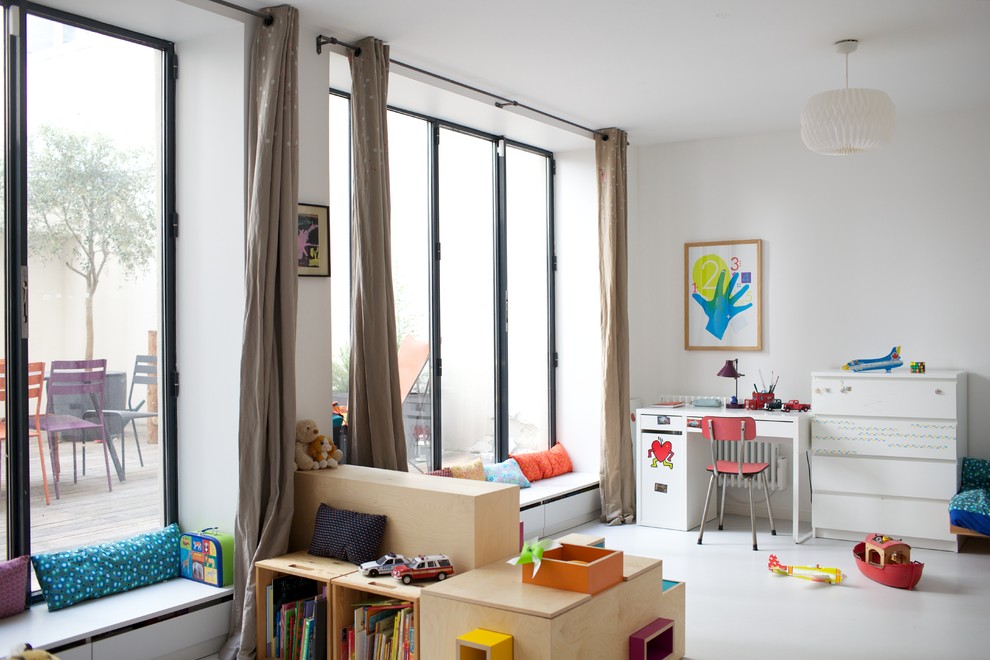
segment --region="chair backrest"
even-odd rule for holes
[[[753,440],[756,436],[756,424],[754,419],[750,417],[725,417],[705,416],[701,422],[701,429],[703,437],[710,440],[711,450],[711,463],[715,475],[723,473],[719,468],[718,453],[716,449],[716,443],[724,441],[740,441]],[[743,475],[743,465],[744,461],[743,452],[737,452],[738,460],[738,466],[736,471],[739,475]],[[731,474],[727,470],[725,474]]]
[[[44,362],[30,362],[28,365],[28,401],[34,400],[34,410],[28,412],[35,416],[36,422],[40,414],[41,396],[44,385],[45,376],[44,375]],[[0,403],[4,402],[6,397],[6,368],[4,359],[0,359]]]
[[[137,355],[135,361],[131,383],[128,395],[128,399],[127,406],[129,410],[134,411],[140,409],[145,402],[144,398],[136,404],[132,403],[134,389],[135,385],[158,385],[157,355]]]
[[[756,421],[750,417],[727,417],[705,416],[701,422],[701,431],[704,438],[715,441],[729,441],[752,440],[756,437]]]
[[[59,412],[82,418],[85,410],[96,410],[102,425],[106,373],[106,359],[89,360],[52,361],[48,380],[47,391],[48,400],[47,411],[51,413]],[[68,410],[60,409],[64,405],[81,410]]]

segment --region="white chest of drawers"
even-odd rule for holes
[[[957,538],[948,531],[948,500],[958,491],[958,459],[967,452],[966,418],[967,382],[965,371],[930,371],[925,374],[912,374],[901,367],[901,371],[879,372],[824,371],[812,373],[812,514],[815,536],[860,541],[869,533],[879,532],[900,538],[917,547],[957,551]]]

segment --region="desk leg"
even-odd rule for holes
[[[801,452],[796,445],[792,462],[792,482],[793,486],[792,491],[792,526],[793,539],[796,544],[802,543],[813,536],[813,529],[803,534],[800,533],[800,521],[799,517],[801,488],[800,489],[801,460],[805,458],[807,452]]]

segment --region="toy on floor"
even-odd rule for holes
[[[813,566],[790,566],[781,564],[775,554],[769,555],[768,569],[776,575],[788,576],[821,583],[836,584],[842,582],[845,576],[839,568],[822,567],[819,563]]]
[[[901,346],[895,346],[888,355],[880,358],[852,360],[841,367],[842,370],[850,370],[856,372],[882,369],[889,373],[894,368],[900,367],[903,363],[900,358]]]
[[[34,650],[30,644],[17,644],[11,651],[9,660],[58,660],[57,656],[51,654],[44,650]]]
[[[886,535],[874,533],[867,536],[865,540],[854,546],[853,553],[860,571],[867,577],[887,586],[911,590],[919,581],[925,564],[910,559],[910,546],[901,540]]]

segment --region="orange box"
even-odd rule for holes
[[[534,564],[522,564],[522,582],[594,595],[622,581],[623,577],[623,552],[590,546],[563,544],[561,546],[544,552],[540,569],[534,577],[533,572]]]

